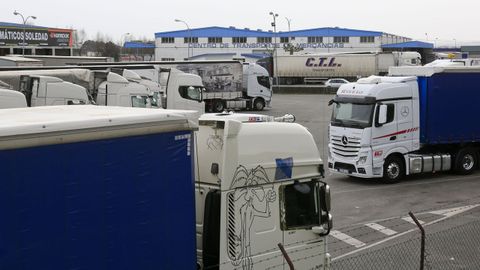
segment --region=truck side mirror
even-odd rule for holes
[[[387,122],[387,105],[383,104],[379,106],[378,117],[378,126],[381,126]]]
[[[329,185],[323,182],[317,182],[318,188],[319,203],[320,215],[320,221],[321,221],[319,226],[315,226],[311,228],[313,233],[319,234],[321,236],[325,236],[329,234],[333,226],[333,220],[332,216],[329,212],[331,211],[331,194]]]
[[[328,212],[331,210],[331,195],[330,186],[327,184],[325,184],[321,186],[319,190],[320,194],[320,204],[322,210]]]

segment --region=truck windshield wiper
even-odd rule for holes
[[[353,128],[365,128],[363,124],[353,121],[349,121],[345,124]]]
[[[340,125],[343,126],[344,124],[343,120],[337,119],[333,120],[332,123],[336,125]]]

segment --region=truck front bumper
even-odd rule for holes
[[[367,164],[361,165],[357,165],[350,162],[345,162],[330,160],[329,158],[328,165],[329,171],[335,174],[352,176],[362,178],[377,178],[382,177],[382,173],[381,168],[372,166]]]

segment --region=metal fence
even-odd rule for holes
[[[348,256],[334,256],[331,267],[332,270],[353,269],[357,270],[366,269],[370,270],[403,269],[480,269],[480,200],[475,199],[448,205],[449,209],[445,210],[430,210],[418,215],[426,218],[430,216],[430,221],[424,222],[422,226],[425,230],[425,253],[422,259],[421,252],[422,240],[420,229],[407,231],[402,237],[376,245],[381,239],[374,239],[366,244],[368,248]],[[335,245],[336,240],[332,240],[328,245]],[[339,250],[330,250],[334,253]],[[397,224],[396,228],[402,226]],[[391,228],[395,228],[392,223]]]

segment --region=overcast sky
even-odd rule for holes
[[[154,38],[154,33],[159,32],[186,29],[182,23],[173,22],[176,18],[184,20],[193,28],[212,26],[218,26],[270,30],[272,18],[268,12],[273,11],[279,14],[277,25],[279,31],[288,31],[287,16],[291,21],[291,30],[325,27],[337,27],[386,32],[409,37],[418,40],[437,41],[438,44],[453,45],[455,38],[458,43],[465,42],[480,41],[480,12],[480,1],[476,0],[407,0],[399,1],[377,0],[336,0],[328,1],[316,0],[292,1],[270,0],[219,1],[207,0],[169,0],[149,1],[145,0],[127,1],[97,0],[63,1],[39,0],[22,0],[18,1],[6,1],[0,10],[0,21],[13,22],[20,22],[20,17],[13,15],[13,11],[17,10],[25,15],[34,15],[38,17],[34,24],[51,27],[84,29],[90,37],[95,37],[98,31],[118,42],[125,33],[131,33],[136,37]]]

